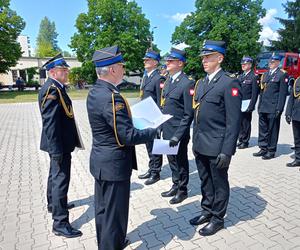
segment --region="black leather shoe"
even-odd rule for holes
[[[243,149],[248,148],[249,144],[247,143],[243,143],[237,147],[239,148],[237,149]]]
[[[199,230],[199,234],[203,236],[206,236],[213,235],[220,230],[224,228],[224,222],[211,222],[209,223],[205,226]]]
[[[255,153],[253,153],[253,156],[256,157],[260,157],[266,155],[268,152],[265,150],[261,149],[259,152]]]
[[[149,179],[146,180],[144,184],[146,185],[150,185],[155,183],[160,180],[160,175],[158,174],[152,174]]]
[[[239,147],[242,143],[243,142],[238,142],[236,146]]]
[[[268,153],[262,156],[263,161],[264,160],[268,160],[271,159],[275,157],[275,153],[272,153],[268,152]]]
[[[71,204],[67,204],[67,209],[71,209],[75,207],[75,204],[69,203]],[[47,205],[47,209],[49,213],[52,213],[52,205],[48,206]]]
[[[139,179],[148,179],[151,175],[151,174],[148,170],[146,173],[139,175],[138,176]]]
[[[300,167],[300,162],[296,160],[293,160],[295,161],[286,164],[287,167]]]
[[[172,197],[176,195],[178,189],[177,188],[173,188],[173,186],[169,191],[163,192],[161,194],[162,197]]]
[[[63,236],[67,238],[73,238],[82,236],[82,232],[81,231],[76,229],[72,227],[71,226],[70,224],[66,224],[64,227],[54,228],[52,229],[53,233],[57,236]]]
[[[201,216],[197,216],[190,220],[189,222],[190,224],[195,226],[200,225],[205,223],[210,222],[211,216],[209,215],[199,215]]]
[[[176,204],[180,203],[185,200],[188,196],[188,195],[184,193],[180,193],[176,192],[178,193],[168,202],[171,204]]]

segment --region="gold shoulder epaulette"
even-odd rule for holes
[[[187,78],[192,81],[194,81],[194,79],[190,76]]]

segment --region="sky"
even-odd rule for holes
[[[58,45],[62,50],[72,52],[68,46],[73,35],[76,31],[75,25],[76,19],[80,13],[87,13],[87,0],[53,0],[49,1],[31,0],[11,0],[10,4],[10,8],[16,11],[26,22],[26,26],[21,35],[27,35],[30,39],[30,44],[33,49],[36,45],[36,40],[39,30],[39,26],[42,19],[46,16],[52,21],[54,21],[56,26]],[[146,18],[150,20],[151,29],[154,33],[154,42],[162,52],[161,54],[167,53],[172,45],[170,41],[176,26],[180,25],[186,15],[195,10],[194,4],[195,0],[136,0],[137,4],[142,8],[142,12],[145,14]],[[287,16],[282,7],[282,3],[286,3],[286,0],[264,0],[263,6],[267,11],[266,16],[260,21],[263,26],[260,39],[267,45],[269,39],[275,40],[278,36],[276,30],[281,27],[275,17],[279,17],[286,18]]]

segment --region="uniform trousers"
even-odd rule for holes
[[[275,114],[263,113],[259,113],[259,131],[258,146],[263,150],[274,153],[276,152],[278,139],[279,135],[280,125],[280,120],[281,116],[275,118]]]
[[[202,195],[201,206],[203,210],[202,214],[206,216],[212,216],[212,220],[216,222],[223,222],[226,212],[229,200],[230,190],[228,179],[228,168],[220,169],[216,168],[215,162],[217,157],[213,156],[208,156],[200,154],[194,151],[195,159],[198,171],[199,176],[201,181],[201,191]]]
[[[47,190],[47,198],[48,206],[52,206],[53,228],[65,227],[65,223],[69,223],[69,213],[67,207],[67,195],[69,187],[71,166],[71,153],[64,153],[62,161],[60,164],[58,161],[52,159],[50,154],[50,166],[48,179]]]
[[[252,112],[242,112],[241,121],[241,125],[239,135],[239,142],[248,144],[249,142],[250,137],[251,133],[251,128]]]
[[[189,181],[189,166],[187,149],[190,137],[189,135],[185,135],[181,140],[179,145],[178,154],[176,155],[167,155],[168,161],[172,172],[172,176],[173,188],[175,188],[179,190],[177,191],[185,194],[187,194],[187,185]]]
[[[300,121],[292,120],[292,124],[294,140],[295,150],[295,157],[296,161],[300,162]]]
[[[152,154],[153,142],[155,141],[151,141],[151,142],[146,143],[146,147],[148,152],[149,160],[149,171],[154,174],[159,174],[161,170],[162,162],[162,155],[156,155]]]
[[[129,204],[130,186],[130,180],[122,181],[108,181],[95,179],[95,216],[97,239],[98,245],[98,249],[103,250],[119,250],[124,249],[125,245],[125,239],[127,231],[128,219]]]

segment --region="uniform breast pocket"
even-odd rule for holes
[[[181,93],[178,93],[174,92],[176,93],[171,93],[169,96],[170,98],[178,100],[181,98]]]
[[[205,101],[208,103],[216,104],[220,104],[221,98],[222,97],[216,96],[208,96],[210,97],[206,97]]]

